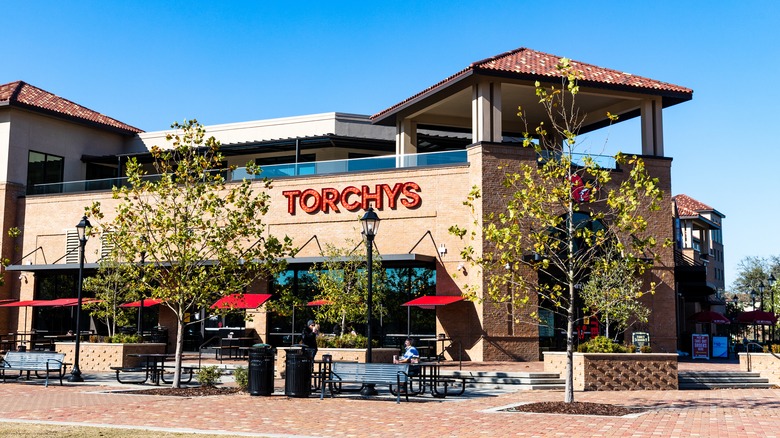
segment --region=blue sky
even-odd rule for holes
[[[0,57],[0,83],[22,80],[147,131],[167,129],[172,122],[194,117],[206,125],[335,111],[374,114],[468,66],[472,62],[521,46],[692,88],[694,99],[664,111],[665,153],[673,158],[673,194],[686,193],[725,214],[724,229],[727,289],[735,277],[737,263],[744,257],[780,254],[780,236],[769,223],[780,214],[780,202],[771,184],[778,156],[777,139],[772,133],[778,125],[780,32],[778,28],[780,1],[709,2],[503,1],[282,2],[264,1],[3,1],[4,48]],[[609,141],[626,151],[638,152],[638,136],[624,137],[618,128]]]

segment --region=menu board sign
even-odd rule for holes
[[[709,334],[692,334],[692,359],[705,359],[709,360],[710,356],[709,339]]]

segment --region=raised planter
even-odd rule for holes
[[[349,361],[362,363],[366,363],[366,348],[359,349],[349,348],[319,348],[315,360],[320,360],[324,354],[328,354],[332,356],[332,361]],[[392,356],[398,354],[399,350],[395,348],[372,348],[372,361],[376,363],[392,363]],[[286,367],[286,355],[288,350],[301,348],[299,347],[279,347],[277,351],[275,367],[276,375],[281,376]]]
[[[573,362],[573,382],[575,391],[641,390],[678,390],[678,366],[676,354],[656,353],[574,353]],[[566,352],[544,352],[544,371],[558,373],[565,379],[566,361]]]
[[[741,371],[754,372],[760,373],[761,377],[768,379],[770,384],[776,385],[780,385],[780,359],[770,353],[750,353],[748,362],[748,355],[742,352],[738,354],[740,369]]]
[[[138,343],[134,344],[104,343],[81,342],[80,346],[79,367],[81,371],[102,372],[110,372],[112,366],[133,367],[140,365],[140,359],[136,358],[128,358],[127,354],[139,354],[164,353],[166,344],[162,343]],[[56,342],[55,346],[56,352],[65,354],[65,361],[72,364],[75,358],[75,342]]]

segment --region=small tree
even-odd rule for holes
[[[316,312],[320,320],[332,322],[337,322],[341,329],[340,333],[344,334],[346,330],[346,324],[351,321],[366,321],[367,315],[367,285],[368,279],[365,255],[359,256],[357,252],[327,244],[324,251],[325,260],[312,266],[310,273],[315,276],[319,290],[318,299],[325,300],[327,304],[320,306]],[[381,257],[375,252],[373,259],[372,274],[373,278],[372,299],[374,316],[379,317],[387,311],[381,304],[384,300],[386,290],[385,271],[382,267]],[[355,248],[354,243],[348,240],[348,244]]]
[[[196,120],[172,124],[177,133],[167,135],[170,146],[165,149],[155,146],[150,149],[157,175],[151,178],[138,161],[131,157],[127,165],[128,185],[114,189],[114,198],[119,199],[115,219],[96,231],[110,233],[117,250],[112,253],[115,261],[126,264],[129,278],[140,278],[143,272],[143,286],[152,298],[162,300],[162,304],[173,312],[177,320],[174,387],[180,387],[184,329],[188,315],[209,306],[224,295],[243,292],[253,281],[274,277],[285,266],[279,260],[291,253],[291,240],[270,235],[262,218],[268,211],[270,200],[267,190],[272,186],[267,178],[257,184],[249,180],[227,185],[222,172],[224,159],[219,150],[220,144],[212,137],[206,138],[204,129]],[[103,217],[100,204],[96,202],[87,212],[98,219]],[[259,173],[259,168],[250,164],[247,169],[251,173]],[[146,263],[143,267],[138,263],[141,254],[145,254]],[[257,186],[262,190],[258,194],[254,190]]]
[[[590,275],[581,292],[581,297],[586,309],[598,314],[604,321],[606,338],[610,338],[610,325],[614,324],[617,329],[615,337],[628,328],[631,321],[646,323],[651,311],[639,301],[644,294],[642,291],[643,283],[642,279],[637,276],[636,268],[630,260],[620,256],[614,248],[610,248],[603,257],[595,260]]]
[[[578,150],[577,135],[585,119],[574,100],[579,91],[578,81],[582,74],[564,58],[557,65],[561,78],[560,86],[545,87],[536,81],[536,92],[548,122],[524,133],[523,147],[534,150],[539,162],[532,164],[521,163],[515,168],[500,167],[505,173],[503,184],[506,190],[501,210],[476,219],[474,227],[480,229],[485,243],[479,249],[467,245],[461,254],[464,259],[482,268],[486,284],[484,299],[495,302],[510,302],[511,307],[522,307],[532,303],[554,310],[567,319],[566,340],[565,402],[574,402],[573,375],[573,360],[575,328],[579,322],[577,285],[585,283],[596,261],[608,247],[615,247],[628,264],[640,274],[650,265],[644,260],[656,242],[655,237],[646,233],[647,223],[643,216],[644,212],[658,209],[662,194],[657,181],[647,174],[642,159],[618,153],[613,159],[623,170],[622,181],[614,181],[611,169],[601,167],[593,156]],[[474,211],[483,193],[475,186],[465,203]],[[449,230],[464,238],[469,231],[456,225]],[[539,319],[534,308],[529,316]],[[472,230],[470,237],[475,240],[478,234]],[[518,116],[525,118],[521,107]],[[617,117],[607,113],[610,121]]]
[[[83,290],[94,292],[96,301],[85,303],[84,308],[94,317],[104,322],[108,329],[108,336],[116,335],[117,326],[126,326],[130,320],[131,311],[118,307],[123,303],[135,299],[137,280],[128,277],[130,270],[127,264],[118,263],[110,258],[100,261],[97,275],[84,279]]]

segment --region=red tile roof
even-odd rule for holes
[[[0,85],[0,103],[6,102],[12,106],[16,106],[44,112],[78,120],[85,121],[104,126],[124,133],[131,134],[144,132],[140,129],[129,125],[55,95],[51,93],[21,81]]]
[[[707,205],[684,194],[679,194],[672,198],[676,204],[679,217],[694,216],[698,216],[700,211],[715,211],[713,208]]]
[[[546,77],[554,78],[561,76],[555,66],[562,57],[524,48],[519,48],[471,64],[466,68],[413,96],[395,105],[372,116],[371,119],[376,119],[433,90],[448,84],[458,78],[474,72],[485,72],[512,73],[530,78],[542,79]],[[693,90],[680,86],[589,64],[572,60],[571,65],[583,73],[581,84],[598,85],[605,88],[630,89],[635,88],[640,92],[644,90],[651,91],[655,94],[671,95],[688,101],[692,96]]]

